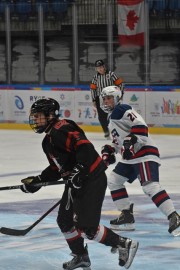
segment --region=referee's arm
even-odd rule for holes
[[[93,105],[96,107],[96,102],[95,102],[97,94],[97,85],[93,83],[91,83],[90,86],[91,93]]]
[[[123,81],[122,79],[117,77],[117,76],[113,71],[112,73],[112,78],[114,82],[114,86],[115,85],[120,87],[122,85]]]

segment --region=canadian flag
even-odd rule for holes
[[[144,0],[117,0],[118,2],[118,35],[119,43],[122,45],[133,45],[144,46],[144,13]]]

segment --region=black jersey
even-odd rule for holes
[[[70,172],[77,163],[80,163],[84,165],[87,174],[90,178],[95,179],[101,172],[106,170],[106,167],[102,159],[99,155],[95,149],[93,145],[87,138],[84,132],[74,121],[70,120],[63,119],[56,122],[49,133],[44,138],[42,144],[43,149],[47,157],[50,164],[41,174],[42,181],[46,181],[57,180],[61,178],[62,174],[66,176],[66,172]]]

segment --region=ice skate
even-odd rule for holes
[[[124,244],[125,246],[123,249],[122,245],[118,246],[119,256],[119,265],[127,269],[130,267],[133,261],[137,251],[139,244],[137,241],[133,240],[127,238]]]
[[[78,268],[82,268],[84,270],[91,270],[90,264],[91,265],[90,259],[88,255],[88,253],[87,246],[84,248],[86,249],[86,253],[82,255],[77,255],[73,254],[71,255],[75,257],[71,260],[67,262],[63,263],[63,269],[70,270],[72,270]]]
[[[135,222],[133,214],[133,204],[131,204],[129,209],[127,210],[122,210],[118,218],[115,219],[110,221],[111,229],[114,230],[131,231],[135,230],[135,226],[134,224]]]
[[[168,230],[170,234],[172,234],[174,236],[179,236],[180,234],[180,217],[178,213],[176,212],[175,212],[171,214],[169,218],[169,230]]]

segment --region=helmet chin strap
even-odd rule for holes
[[[49,124],[46,128],[44,132],[48,134],[51,130],[52,128],[52,124],[50,122]]]
[[[54,118],[51,114],[51,117],[47,117],[49,118],[49,122],[47,118],[47,124],[46,128],[44,132],[47,133],[49,133],[53,125],[57,120],[58,119]]]

